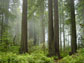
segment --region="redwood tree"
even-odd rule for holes
[[[60,57],[59,48],[59,23],[58,10],[58,0],[54,0],[54,38],[55,50],[55,56],[56,54],[59,58]]]
[[[48,0],[48,10],[49,14],[48,12],[49,17],[48,26],[48,37],[49,49],[49,56],[53,56],[54,54],[54,46],[52,45],[54,45],[53,41],[54,43],[53,38],[54,38],[53,35],[53,11],[52,4],[52,0]]]
[[[76,27],[75,14],[74,1],[75,0],[70,0],[70,4],[71,16],[71,51],[73,55],[75,53],[77,49],[77,45],[76,34]]]
[[[24,53],[28,52],[28,48],[27,39],[27,0],[23,0],[23,6],[22,19],[22,29],[21,42],[21,51],[19,52]]]

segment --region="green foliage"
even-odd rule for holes
[[[3,31],[2,38],[0,40],[1,40],[0,47],[0,51],[6,52],[7,50],[8,52],[10,45],[11,47],[12,42],[11,41],[11,37],[6,30],[4,33]]]
[[[65,57],[61,60],[58,62],[63,63],[84,63],[84,48],[80,50],[77,51],[79,52],[75,54],[71,56],[69,56],[69,55]]]
[[[45,55],[43,52],[44,51],[39,51],[38,53],[36,52],[32,53],[29,55],[30,54],[25,54],[21,55],[14,53],[10,52],[6,53],[4,52],[5,53],[1,52],[0,53],[0,62],[1,62],[8,63],[6,62],[14,63],[54,63],[54,62],[53,58],[49,58],[46,56]],[[5,61],[5,62],[4,62],[4,61]]]
[[[8,51],[11,52],[15,53],[19,53],[20,46],[10,46]]]
[[[65,23],[65,24],[70,25],[71,23],[71,19],[67,19]]]
[[[48,54],[48,50],[44,45],[43,47],[43,43],[42,42],[39,46],[38,44],[34,45],[34,41],[32,40],[30,40],[28,41],[29,53],[30,53],[34,52],[32,53],[37,52],[38,53],[40,51],[44,51],[44,46],[45,47],[45,51],[47,51],[43,53]]]
[[[33,41],[32,39],[28,41],[29,53],[33,53],[31,52],[42,50],[41,47],[41,46],[34,45],[34,39]]]

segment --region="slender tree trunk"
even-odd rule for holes
[[[42,36],[43,40],[42,38],[43,45],[43,49],[45,53],[45,19],[44,15],[46,14],[44,14],[45,8],[44,4],[45,6],[45,0],[43,0],[42,3]]]
[[[59,36],[60,41],[59,39],[60,43],[60,48],[62,51],[62,40],[61,35],[62,37],[61,25],[61,16],[59,16],[60,18],[60,36],[59,34],[60,38]]]
[[[64,24],[64,20],[63,20],[63,43],[64,43],[64,51],[65,51],[65,24]],[[64,18],[63,18],[64,19]]]
[[[53,56],[54,54],[54,47],[53,44],[54,46],[53,40],[54,36],[53,38],[53,11],[52,4],[52,0],[48,0],[48,4],[49,16],[48,29],[48,37],[49,49],[49,56]]]
[[[35,28],[36,30],[35,22],[34,20],[34,46],[38,45],[37,44],[37,40],[36,31]]]
[[[21,43],[21,53],[25,53],[28,52],[28,46],[27,39],[28,41],[27,36],[27,0],[23,0],[23,7],[22,20],[22,30]]]
[[[56,54],[59,58],[60,57],[59,46],[59,24],[58,11],[58,0],[54,0],[54,41],[55,45],[54,43],[55,47],[55,54],[56,52],[55,56]]]
[[[70,37],[70,26],[67,28],[69,28],[68,33],[68,47],[69,49]]]
[[[65,40],[65,17],[63,12],[63,8],[62,10],[62,14],[63,26],[63,38],[64,48],[64,52],[66,47]],[[64,4],[63,3],[63,5],[64,5]]]
[[[60,31],[60,34],[59,33],[60,49],[62,51],[62,37],[61,37],[62,36],[62,32],[61,29],[62,29],[61,24],[62,24],[62,15],[61,15],[61,12],[59,12],[60,14],[59,14],[59,27],[60,27],[60,30],[59,30]],[[61,10],[62,9],[62,6],[60,6],[60,9],[59,10]],[[61,5],[61,2],[60,2],[60,5]],[[61,1],[61,0],[60,0]]]
[[[45,53],[45,22],[43,17],[42,24],[42,34],[43,38],[42,36],[43,40],[42,38],[43,45],[43,49]],[[44,15],[43,14],[43,16],[44,16]]]
[[[72,54],[76,53],[77,51],[77,46],[76,33],[76,28],[75,15],[75,11],[74,4],[74,0],[70,0],[71,10],[71,48]]]
[[[62,9],[61,14],[62,18],[60,19],[62,19],[63,27],[63,43],[64,45],[63,44],[64,48],[63,46],[65,52],[65,17],[63,7],[64,9],[64,4],[63,0],[62,0],[62,4],[61,5]]]

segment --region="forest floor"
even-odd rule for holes
[[[0,50],[0,63],[80,63],[84,63],[84,48],[79,49],[76,54],[70,56],[69,57],[68,52],[63,52],[62,50],[61,55],[63,58],[57,60],[53,60],[58,58],[56,56],[54,57],[47,57],[47,51],[45,55],[44,51],[42,51],[38,46],[37,48],[35,47],[34,46],[35,50],[35,52],[33,48],[33,52],[31,54],[25,53],[27,54],[19,54],[18,49],[20,48],[15,46],[13,47],[11,47],[10,51],[6,52],[1,52]],[[3,51],[5,51],[4,49]],[[31,48],[31,50],[32,50],[32,49]],[[11,62],[9,62],[9,61],[10,61]]]
[[[79,52],[75,54],[70,56],[68,55],[65,57],[59,60],[56,60],[55,63],[84,63],[84,48],[77,51]]]

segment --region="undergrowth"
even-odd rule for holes
[[[62,59],[57,62],[62,63],[84,63],[84,48],[79,50],[77,50],[79,51],[75,54],[71,56],[68,55]]]

